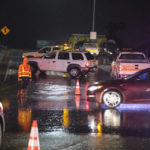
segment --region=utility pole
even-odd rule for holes
[[[93,18],[92,27],[92,31],[90,33],[90,40],[92,41],[96,41],[97,37],[97,33],[93,30],[96,30],[94,29],[95,25],[95,10],[96,0],[93,0]]]
[[[93,17],[92,30],[94,33],[95,20],[95,8],[96,0],[92,0],[94,1],[93,6]]]

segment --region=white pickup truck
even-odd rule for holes
[[[146,68],[150,68],[150,62],[149,60],[144,53],[140,52],[120,52],[116,59],[116,60],[111,63],[111,70],[110,75],[112,79],[120,79],[128,76],[129,75],[130,75],[138,71]]]

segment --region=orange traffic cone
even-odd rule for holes
[[[80,95],[75,95],[75,99],[76,109],[79,109],[80,105]]]
[[[77,79],[76,85],[75,94],[80,94],[80,88],[79,83],[79,79]]]
[[[39,137],[38,131],[37,122],[36,120],[33,120],[32,126],[29,139],[28,146],[27,150],[40,150]]]

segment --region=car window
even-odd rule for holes
[[[85,55],[88,61],[89,60],[93,60],[94,58],[94,56],[90,53],[85,53]]]
[[[45,53],[44,49],[41,49],[37,52],[41,53]]]
[[[54,47],[53,50],[61,50],[61,48],[59,47]]]
[[[145,80],[150,81],[150,73],[144,73],[140,75],[137,77],[141,80]]]
[[[64,52],[60,52],[58,56],[58,59],[69,60],[69,53]]]
[[[43,58],[50,59],[55,59],[56,55],[55,51],[54,53],[53,51],[52,53],[50,53]]]
[[[38,51],[40,53],[46,53],[51,51],[51,48],[45,47],[47,48],[43,48]]]
[[[72,53],[72,59],[75,60],[84,60],[84,59],[81,53]]]

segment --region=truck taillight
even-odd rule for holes
[[[85,65],[85,67],[89,67],[90,63],[88,61]]]
[[[120,64],[118,67],[119,72],[120,71],[122,70],[122,66]]]

